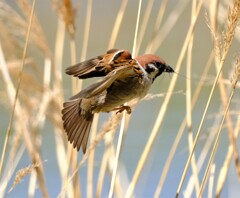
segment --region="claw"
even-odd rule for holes
[[[122,105],[122,106],[114,108],[113,110],[118,110],[116,113],[116,114],[121,113],[125,110],[126,110],[128,114],[131,114],[132,110],[131,110],[130,106],[126,106]]]

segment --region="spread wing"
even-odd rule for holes
[[[84,98],[90,98],[97,95],[101,93],[107,89],[117,80],[123,79],[127,77],[139,75],[138,71],[137,73],[135,67],[123,66],[121,66],[114,70],[109,73],[100,81],[93,84],[80,92],[71,98],[71,99]]]
[[[112,49],[108,51],[107,52],[107,53],[85,61],[69,67],[66,69],[66,73],[73,76],[78,78],[83,79],[94,77],[98,77],[105,76],[116,68],[128,65],[132,65],[131,64],[136,61],[132,59],[131,54],[129,51],[125,50]]]

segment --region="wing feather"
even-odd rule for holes
[[[133,67],[123,66],[116,69],[111,72],[105,77],[100,81],[93,84],[80,92],[71,98],[71,99],[84,98],[90,98],[97,95],[101,93],[111,86],[114,81],[118,79],[124,78],[124,77],[128,76],[128,77],[132,75],[132,76],[137,75]]]
[[[112,71],[117,67],[126,65],[131,61],[133,60],[129,51],[125,50],[111,49],[104,55],[101,55],[85,61],[72,66],[66,68],[66,73],[73,76],[78,78],[83,79],[94,77],[100,77],[105,76]]]

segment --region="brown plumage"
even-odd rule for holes
[[[124,106],[123,104],[137,97],[144,97],[149,89],[155,78],[163,72],[167,72],[170,73],[175,71],[170,66],[166,65],[164,60],[157,56],[149,54],[137,57],[132,59],[130,51],[113,49],[108,51],[105,55],[101,55],[67,68],[66,73],[82,79],[94,77],[103,77],[101,81],[94,83],[71,98],[70,101],[64,103],[62,112],[63,126],[67,134],[69,142],[73,143],[73,147],[79,151],[82,146],[83,153],[86,153],[87,144],[93,118],[95,113],[100,112],[108,112],[116,110],[120,112],[126,109],[129,114],[132,109],[128,106]]]

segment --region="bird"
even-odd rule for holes
[[[95,113],[116,111],[118,113],[125,111],[129,114],[132,112],[131,107],[123,104],[129,101],[136,98],[142,99],[147,93],[156,78],[164,72],[171,73],[175,72],[161,57],[151,54],[146,54],[133,58],[129,51],[122,49],[112,49],[103,54],[66,68],[65,73],[81,79],[86,79],[96,77],[102,77],[101,80],[95,82],[72,97],[67,101],[63,103],[62,115],[63,127],[67,135],[69,141],[78,152],[82,147],[82,151],[85,155],[87,147],[88,139],[93,119]]]

